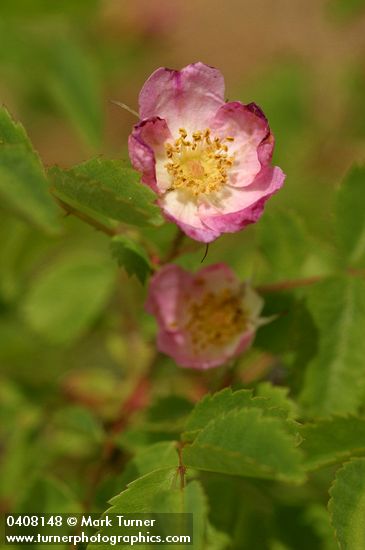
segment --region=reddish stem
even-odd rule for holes
[[[278,292],[302,287],[311,285],[323,280],[328,276],[318,275],[305,278],[281,281],[276,283],[261,285],[257,286],[256,289],[258,292],[263,293]],[[348,268],[345,272],[349,275],[357,277],[365,277],[365,269]]]
[[[183,490],[185,486],[185,476],[187,468],[186,467],[183,463],[182,450],[183,452],[184,443],[182,442],[178,442],[177,444],[177,448],[179,460],[179,463],[177,471],[178,471],[180,482],[180,489]]]

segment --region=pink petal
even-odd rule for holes
[[[192,283],[193,276],[178,266],[170,264],[158,271],[150,280],[149,293],[146,305],[146,310],[157,318],[159,322],[167,329],[173,332],[177,330],[182,317],[182,313],[184,310],[184,293],[188,293]]]
[[[195,276],[193,282],[193,288],[198,287],[202,292],[202,287],[206,291],[211,291],[216,292],[226,288],[229,288],[236,292],[239,288],[241,283],[231,268],[223,263],[217,263],[200,270]]]
[[[248,349],[251,345],[255,337],[255,331],[247,331],[242,335],[240,340],[234,352],[234,356],[237,356],[241,354]]]
[[[144,85],[139,96],[140,115],[142,119],[158,116],[165,119],[173,135],[177,135],[179,127],[184,127],[188,132],[203,130],[209,126],[209,122],[217,110],[224,102],[224,80],[222,75],[218,70],[199,62],[184,67],[181,71],[162,68],[157,69],[149,78]]]
[[[168,192],[160,198],[159,203],[167,219],[177,224],[185,234],[194,239],[201,242],[210,242],[214,240],[219,236],[219,232],[213,230],[205,225],[201,220],[198,213],[198,204],[182,190],[173,190]]]
[[[280,189],[284,182],[285,176],[279,167],[265,167],[260,173],[254,181],[249,187],[237,188],[227,186],[222,193],[219,202],[219,207],[211,203],[207,203],[200,205],[199,212],[202,222],[214,230],[222,233],[239,231],[247,225],[256,222],[262,215],[265,203],[271,195]]]
[[[234,273],[227,265],[221,263],[209,266],[192,275],[178,266],[170,265],[163,267],[151,280],[146,309],[157,318],[159,329],[157,341],[158,349],[173,358],[179,366],[197,369],[207,369],[222,365],[249,347],[254,337],[255,331],[252,327],[235,337],[225,345],[220,347],[212,345],[202,351],[197,351],[192,344],[191,335],[185,327],[190,318],[189,305],[194,301],[198,303],[207,292],[216,292],[230,287],[234,292],[240,290],[240,282]]]
[[[229,177],[229,184],[238,187],[249,185],[262,168],[262,164],[266,164],[270,161],[274,144],[270,132],[267,120],[259,107],[255,104],[244,105],[239,102],[232,102],[224,105],[219,109],[211,123],[211,127],[223,139],[228,136],[234,137],[234,141],[229,144],[229,155],[234,157],[234,164],[228,173]]]
[[[141,122],[134,126],[132,133],[129,137],[128,144],[130,158],[133,167],[142,174],[142,181],[158,193],[159,190],[156,179],[156,159],[162,159],[165,163],[165,155],[164,144],[167,139],[172,138],[165,121],[157,117],[155,117]],[[167,181],[169,176],[166,171],[162,171],[159,175],[158,181],[163,184],[161,178],[165,172]]]
[[[173,333],[163,330],[158,333],[157,345],[159,350],[173,358],[180,367],[197,369],[198,370],[205,370],[221,366],[225,364],[230,360],[243,352],[250,347],[255,335],[254,331],[248,331],[237,337],[234,341],[221,349],[215,348],[208,350],[204,354],[198,355],[194,353],[191,347],[188,335],[180,331]]]
[[[207,359],[209,358],[194,355],[193,351],[191,350],[188,335],[183,333],[184,332],[171,333],[165,330],[161,330],[158,335],[157,342],[157,346],[160,351],[172,357],[178,366],[188,368],[205,369],[218,366],[222,363],[219,358]]]

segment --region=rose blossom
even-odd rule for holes
[[[135,126],[129,138],[129,152],[132,164],[142,175],[142,182],[150,186],[158,195],[158,202],[167,218],[177,224],[187,235],[199,241],[210,242],[223,233],[239,231],[247,225],[257,221],[262,213],[266,200],[282,186],[285,177],[280,168],[271,166],[274,140],[266,118],[260,108],[254,103],[245,105],[237,101],[224,103],[224,78],[218,70],[198,62],[178,71],[162,68],[157,69],[144,84],[139,97],[139,112],[141,121]]]
[[[253,341],[256,329],[264,321],[258,317],[264,304],[261,298],[248,284],[242,284],[227,265],[221,263],[204,268],[194,275],[175,265],[170,264],[162,268],[151,279],[146,307],[147,311],[156,317],[159,328],[157,345],[160,350],[173,358],[179,366],[200,369],[206,369],[219,366],[246,350]]]

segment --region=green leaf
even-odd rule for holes
[[[305,455],[305,466],[307,470],[311,470],[343,461],[349,458],[353,455],[365,454],[365,419],[352,416],[346,417],[337,416],[327,419],[321,420],[314,424],[308,424],[303,426],[300,431],[303,440],[301,447]]]
[[[275,386],[269,382],[261,382],[256,388],[256,392],[257,396],[266,398],[270,400],[270,404],[283,410],[287,412],[288,418],[294,419],[298,417],[298,409],[297,405],[293,400],[288,397],[289,388],[280,386]]]
[[[103,309],[112,291],[115,274],[113,266],[101,257],[81,255],[59,260],[38,276],[25,299],[23,308],[26,319],[32,328],[51,342],[59,344],[70,342],[84,333]]]
[[[110,502],[112,506],[107,512],[114,513],[122,512],[127,513],[147,513],[155,511],[152,508],[155,497],[160,491],[169,490],[175,485],[176,479],[176,468],[164,468],[156,470],[141,477],[129,484],[127,489],[118,495],[112,498]]]
[[[207,501],[200,483],[193,481],[187,484],[184,489],[180,489],[177,479],[177,468],[168,468],[155,471],[144,476],[131,483],[125,491],[115,497],[110,501],[112,506],[107,510],[106,514],[117,514],[122,515],[126,514],[147,513],[162,514],[160,522],[162,528],[167,530],[168,514],[173,513],[178,514],[189,513],[193,514],[193,544],[191,548],[195,550],[206,550],[206,537],[212,538],[212,530],[207,521],[208,506]],[[228,540],[223,534],[219,533],[216,548],[223,549],[223,543]],[[109,527],[105,534],[120,534],[120,527]],[[107,544],[88,546],[97,550],[106,550]],[[143,550],[151,547],[148,544],[138,546]],[[170,545],[163,545],[167,548],[174,548]],[[101,535],[105,531],[101,529]]]
[[[308,306],[319,332],[319,352],[307,367],[301,399],[305,411],[310,415],[327,416],[337,413],[341,414],[355,412],[359,406],[363,395],[365,379],[365,366],[364,362],[365,350],[365,281],[354,277],[338,277],[325,280],[311,288],[308,294]]]
[[[365,196],[365,167],[353,167],[338,190],[336,200],[336,231],[338,246],[343,258],[352,265],[364,264],[365,258],[365,218],[364,214]]]
[[[198,434],[192,445],[187,445],[184,449],[184,464],[192,468],[234,475],[299,482],[303,481],[304,477],[301,466],[301,453],[296,447],[296,440],[286,432],[280,419],[273,417],[265,417],[260,409],[242,409],[232,411],[213,420]]]
[[[123,223],[139,226],[160,225],[163,221],[159,209],[153,202],[156,198],[154,193],[146,186],[140,183],[138,174],[131,169],[124,166],[123,162],[99,159],[93,159],[66,172],[58,168],[51,168],[50,173],[56,194],[63,200],[82,210],[86,209],[88,213],[93,212]]]
[[[163,468],[173,467],[177,468],[178,464],[178,457],[176,445],[176,442],[160,442],[147,447],[136,455],[128,464],[119,481],[122,485],[126,485],[137,478],[156,470]]]
[[[252,390],[241,390],[233,392],[231,388],[226,388],[212,395],[208,394],[200,401],[196,405],[188,418],[185,428],[184,439],[192,440],[200,430],[204,429],[209,422],[215,418],[234,409],[255,406],[256,400],[253,400],[253,394]]]
[[[55,41],[52,45],[49,52],[49,70],[47,74],[49,90],[60,109],[67,117],[87,143],[94,147],[99,147],[101,142],[102,122],[101,95],[100,84],[96,68],[91,57],[70,36],[65,39]]]
[[[25,145],[31,153],[33,151],[31,143],[27,135],[23,126],[18,122],[14,121],[5,107],[0,107],[0,145]]]
[[[135,275],[143,285],[145,283],[148,276],[152,270],[149,259],[143,247],[138,244],[127,237],[119,235],[112,239],[111,244],[112,254],[117,261],[119,266],[124,267],[129,276]]]
[[[240,390],[233,392],[231,388],[226,388],[212,395],[208,394],[196,405],[188,418],[183,436],[184,441],[191,441],[196,437],[200,430],[204,429],[210,421],[222,415],[237,409],[248,408],[257,408],[263,411],[264,414],[271,415],[275,417],[279,417],[285,420],[287,416],[287,405],[283,408],[277,407],[275,402],[270,397],[253,397],[253,390]]]
[[[297,278],[302,269],[311,249],[311,244],[305,228],[303,222],[295,212],[287,211],[270,211],[265,213],[262,219],[258,225],[258,243],[270,267],[270,280],[280,280],[284,278]]]
[[[329,504],[329,510],[337,541],[341,550],[363,550],[365,542],[365,460],[359,458],[346,463],[337,473],[336,478],[330,490],[331,498]]]
[[[8,207],[42,230],[52,234],[58,233],[60,228],[59,223],[58,209],[48,192],[48,183],[41,163],[37,155],[33,150],[30,142],[22,126],[14,122],[4,107],[0,111],[0,194],[3,200]]]

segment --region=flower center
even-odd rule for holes
[[[227,173],[233,162],[233,157],[228,155],[228,148],[225,142],[232,142],[235,138],[229,137],[222,139],[216,137],[212,139],[210,130],[192,132],[191,139],[188,139],[188,135],[185,129],[181,128],[179,130],[180,137],[173,144],[169,143],[165,144],[166,155],[169,160],[165,166],[172,179],[171,189],[183,189],[190,192],[195,196],[202,194],[206,194],[217,191],[227,182]]]
[[[242,333],[247,325],[247,314],[243,309],[240,296],[228,289],[215,293],[208,291],[199,302],[192,302],[188,307],[188,320],[184,327],[190,334],[194,351],[203,351],[207,348],[212,347],[222,347],[228,343],[239,334]]]

